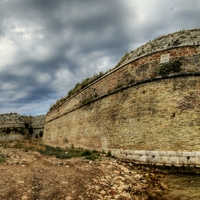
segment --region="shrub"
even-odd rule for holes
[[[17,131],[23,135],[25,134],[25,129],[23,128],[21,128]]]
[[[111,151],[108,151],[106,155],[106,157],[112,157]]]
[[[174,60],[176,61],[161,64],[157,71],[157,72],[159,75],[163,75],[175,72],[179,72],[181,71],[181,67],[182,63],[178,60]]]
[[[5,129],[5,131],[8,135],[11,131],[11,130],[9,127]]]
[[[46,146],[45,150],[41,150],[40,152],[41,154],[45,154],[50,156],[54,156],[60,159],[66,159],[74,157],[85,157],[87,159],[92,160],[99,159],[100,157],[100,155],[98,151],[95,151],[85,150],[72,148],[67,149],[63,149],[59,147],[56,147]]]
[[[50,156],[54,156],[60,159],[70,158],[72,157],[71,155],[67,153],[68,154],[64,153],[67,151],[62,149],[59,147],[55,147],[57,148],[49,146],[45,146],[45,150],[38,151],[42,154],[48,155]]]
[[[82,152],[81,155],[82,156],[87,156],[92,155],[92,152],[88,150],[86,150]]]

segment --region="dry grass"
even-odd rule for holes
[[[42,143],[41,139],[33,139],[29,140],[25,140],[11,141],[6,141],[0,142],[1,146],[2,146],[5,148],[13,148],[20,149],[24,151],[35,151],[45,155],[54,156],[60,159],[65,159],[75,157],[84,157],[87,159],[91,160],[100,159],[101,157],[99,152],[95,150],[92,151],[88,150],[71,148],[67,148],[63,149],[59,147],[53,147],[42,144]],[[0,162],[3,161],[4,156],[0,154]]]
[[[31,139],[31,140],[9,141],[2,141],[1,144],[4,148],[13,148],[20,149],[26,151],[38,151],[45,150],[45,145],[43,145],[40,139]]]

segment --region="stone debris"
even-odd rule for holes
[[[87,188],[89,188],[87,192],[91,199],[101,199],[106,200],[117,199],[119,200],[124,199],[128,200],[137,199],[142,199],[144,200],[149,198],[149,194],[148,189],[156,187],[160,190],[164,190],[168,188],[163,182],[161,187],[160,181],[154,181],[154,174],[145,173],[141,171],[139,172],[135,170],[129,165],[125,163],[120,163],[116,160],[112,160],[112,162],[104,161],[100,162],[99,165],[104,171],[104,175],[99,177],[95,177],[92,181],[87,184]]]
[[[160,197],[166,194],[168,188],[165,183],[160,182],[161,176],[150,172],[147,167],[141,169],[130,163],[121,162],[120,160],[104,157],[100,160],[96,161],[91,161],[80,158],[66,159],[61,160],[53,157],[42,155],[36,152],[27,152],[16,149],[0,147],[0,152],[8,157],[6,163],[0,164],[1,177],[0,184],[1,191],[0,195],[0,199],[18,199],[22,200],[43,199],[53,199],[76,200],[133,200],[131,199],[141,200],[156,199],[156,195]]]

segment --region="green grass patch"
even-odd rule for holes
[[[42,143],[40,140],[36,139],[32,139],[30,140],[26,140],[10,141],[6,141],[0,142],[1,145],[5,148],[11,148],[20,149],[26,152],[29,151],[36,151],[40,153],[45,155],[54,156],[59,159],[67,159],[75,157],[83,157],[90,160],[100,159],[101,157],[99,151],[95,150],[85,150],[81,148],[74,148],[73,144],[71,147],[72,148],[65,148],[65,149],[58,147],[54,147],[42,144]],[[2,156],[1,155],[0,159],[2,158],[3,161],[4,157]]]
[[[87,159],[92,160],[99,159],[100,157],[100,155],[98,151],[83,150],[81,149],[69,148],[63,149],[59,147],[45,146],[45,150],[38,151],[42,154],[48,155],[51,156],[55,156],[56,158],[63,159],[68,159],[74,157],[85,157]]]

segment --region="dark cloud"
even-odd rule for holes
[[[139,0],[96,0],[61,0],[57,1],[53,0],[0,0],[0,53],[1,57],[0,68],[0,105],[1,113],[16,112],[23,114],[37,114],[46,113],[50,106],[59,98],[66,95],[69,90],[78,82],[100,71],[105,71],[114,67],[125,53],[158,36],[181,29],[196,28],[200,27],[199,12],[200,4],[198,0],[190,2],[186,0],[170,0],[165,2],[158,0],[147,1],[143,2]]]

